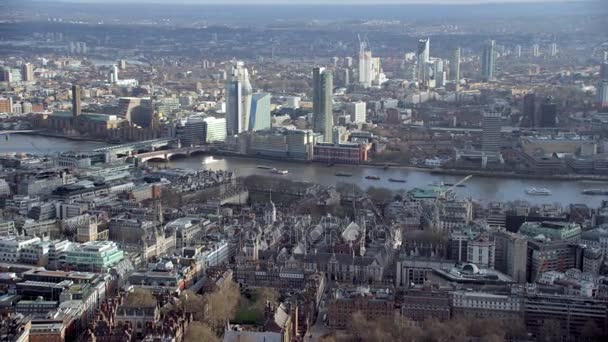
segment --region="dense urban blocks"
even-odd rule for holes
[[[132,0],[101,5],[80,0],[65,2],[8,1],[0,12],[0,303],[3,339],[14,341],[235,341],[608,341],[608,130],[608,55],[605,6],[596,1],[488,4],[380,4],[370,1],[330,1],[325,4],[257,5],[147,4]]]

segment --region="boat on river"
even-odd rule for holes
[[[270,172],[274,174],[283,175],[285,175],[289,173],[289,171],[288,170],[284,170],[273,168]]]
[[[367,175],[369,176],[365,176],[366,179],[373,180],[380,180],[380,177],[371,175]]]
[[[549,190],[545,188],[539,188],[531,187],[533,188],[528,188],[525,190],[526,194],[530,195],[539,196],[548,196],[552,194],[553,193]]]
[[[336,171],[335,176],[340,177],[352,177],[352,173],[342,172],[337,172]]]
[[[608,195],[608,189],[586,189],[582,191],[582,194],[587,195]]]
[[[403,179],[391,178],[389,178],[389,181],[392,182],[400,183],[404,183],[407,181]]]

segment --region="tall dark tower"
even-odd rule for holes
[[[523,113],[522,126],[529,127],[538,126],[538,123],[536,121],[537,117],[536,112],[536,98],[534,93],[529,93],[524,96],[523,101]]]
[[[495,61],[496,57],[495,44],[495,40],[490,40],[484,48],[481,61],[482,67],[482,77],[483,81],[493,81],[495,78]]]
[[[547,97],[541,105],[540,108],[540,118],[539,127],[555,127],[557,122],[557,105],[554,101],[552,97]]]
[[[73,85],[72,88],[72,113],[75,118],[81,114],[81,89],[79,85]]]

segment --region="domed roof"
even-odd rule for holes
[[[462,272],[464,273],[473,274],[477,274],[480,272],[478,267],[474,264],[470,263],[468,263],[462,266]]]

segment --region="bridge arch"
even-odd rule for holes
[[[189,155],[185,152],[177,152],[175,153],[169,154],[168,157],[169,160],[173,160],[187,158],[188,156]]]
[[[141,161],[144,162],[167,162],[168,160],[164,158],[164,156],[160,155],[162,156],[156,156],[141,158]]]
[[[203,149],[197,149],[190,152],[191,157],[192,156],[204,155],[207,154],[207,151]]]

